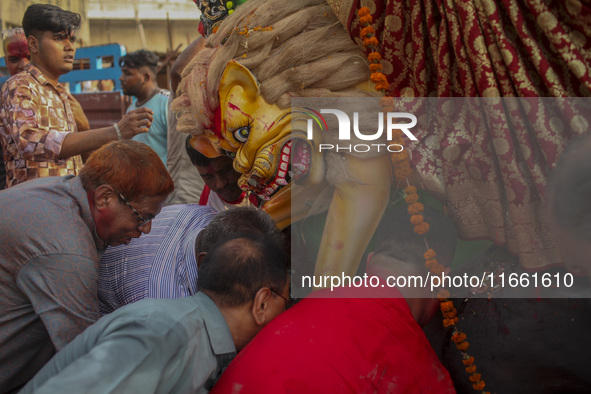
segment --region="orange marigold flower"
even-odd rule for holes
[[[450,319],[443,319],[443,326],[446,327],[454,326],[457,321],[457,316],[456,318]]]
[[[375,73],[371,73],[370,78],[372,82],[377,83],[381,82],[383,83],[387,83],[387,80],[384,74],[380,72],[373,72]]]
[[[465,368],[467,372],[471,374],[475,372],[476,371],[476,367],[475,365],[471,365],[471,366]]]
[[[428,233],[430,227],[428,223],[426,221],[414,226],[414,231],[416,234],[423,235],[427,233]]]
[[[368,60],[371,62],[379,62],[381,59],[382,58],[380,53],[373,51],[375,52],[371,52],[368,56]]]
[[[482,380],[478,382],[472,385],[475,390],[483,390],[485,386],[485,382]]]
[[[424,206],[422,203],[416,202],[417,203],[413,203],[408,206],[408,210],[409,214],[413,215],[414,214],[418,214],[424,211]]]
[[[363,28],[362,27],[360,34],[362,38],[375,34],[375,29],[371,26],[367,26]]]
[[[467,337],[465,333],[461,332],[458,331],[453,334],[451,339],[456,343],[460,343],[466,340]]]
[[[481,374],[479,373],[473,373],[469,378],[471,382],[479,382],[481,379]]]
[[[375,89],[379,91],[382,90],[388,90],[390,86],[390,84],[386,82],[379,82],[375,84]]]
[[[366,16],[361,16],[359,19],[360,24],[363,26],[367,24],[371,24],[373,20],[373,17],[370,15],[364,15]]]
[[[436,267],[439,266],[438,260],[436,259],[428,259],[430,260],[426,260],[425,264],[426,268],[431,269]]]
[[[440,301],[445,302],[446,299],[450,296],[450,292],[449,291],[445,289],[442,289],[438,292],[437,297]]]
[[[430,269],[430,271],[433,275],[438,276],[439,276],[445,271],[445,267],[439,264],[439,265],[436,266]]]
[[[376,37],[368,37],[370,38],[365,38],[363,39],[363,43],[365,47],[377,47],[379,43]]]
[[[457,349],[459,349],[461,351],[465,351],[467,350],[469,346],[469,342],[465,341],[464,342],[458,343],[456,345]]]
[[[396,130],[393,130],[392,137],[390,140],[391,142],[396,143],[402,145],[404,145],[404,140],[401,135],[396,134]]]
[[[394,137],[398,137],[402,138],[403,136],[403,132],[399,129],[395,129],[391,131],[393,132],[392,133]]]
[[[406,163],[408,159],[408,153],[404,150],[400,152],[394,152],[391,156],[391,161],[394,163]]]
[[[395,176],[397,180],[403,180],[405,179],[412,174],[412,170],[408,165],[403,167],[395,169]]]
[[[393,105],[383,105],[381,106],[382,112],[394,112],[394,110],[395,110]],[[398,139],[402,142],[403,142],[402,138]],[[402,143],[398,142],[395,143],[400,143],[402,146]],[[389,83],[388,86],[389,88]],[[371,68],[371,65],[370,66]]]
[[[393,138],[389,141],[393,144],[397,144],[403,146],[404,146],[404,140],[394,135],[392,136]],[[399,154],[404,154],[405,156],[409,156],[408,155],[407,151],[403,150],[400,152],[395,152]]]
[[[392,97],[385,96],[380,98],[380,106],[384,107],[388,107],[393,106],[394,101]]]
[[[402,162],[397,162],[395,165],[394,170],[396,177],[405,177],[409,176],[412,172],[412,170],[408,164],[408,161],[400,161]],[[416,202],[418,199],[418,194],[416,194],[411,196],[416,196],[416,198],[411,197],[407,202],[408,203]]]
[[[463,364],[469,366],[473,364],[475,360],[473,356],[472,356],[465,358],[462,360]]]
[[[408,195],[411,194],[417,193],[417,188],[414,186],[410,185],[404,188],[404,193]]]
[[[382,68],[382,67],[381,63],[371,63],[369,66],[371,72],[376,72],[381,70]],[[383,107],[382,108],[383,110]]]
[[[360,16],[370,15],[370,9],[367,7],[363,7],[358,10],[358,16],[362,17]]]
[[[423,215],[412,215],[410,219],[410,222],[415,226],[423,223],[424,222],[424,218]]]
[[[432,249],[428,249],[424,254],[424,258],[427,260],[435,258],[437,256],[435,251]]]
[[[453,301],[449,300],[441,302],[440,307],[440,308],[443,312],[448,311],[454,309]]]
[[[407,194],[405,198],[405,201],[409,204],[417,202],[419,198],[418,194],[414,193],[410,194]]]
[[[442,311],[442,313],[443,317],[450,319],[456,317],[457,312],[456,312],[455,308],[452,310],[446,311]]]

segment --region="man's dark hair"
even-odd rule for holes
[[[47,4],[32,4],[26,10],[22,22],[22,26],[26,36],[34,35],[35,32],[41,32],[50,31],[54,33],[60,33],[64,32],[69,35],[73,32],[79,29],[81,22],[81,16],[77,13],[64,10],[58,6]]]
[[[198,286],[200,290],[211,296],[219,306],[228,307],[238,307],[252,300],[260,288],[267,287],[281,294],[287,282],[287,261],[288,257],[278,240],[261,235],[245,234],[239,234],[214,245],[208,253],[200,267],[198,277]]]
[[[217,213],[207,226],[199,234],[196,241],[196,255],[203,251],[209,253],[212,246],[218,243],[236,236],[236,235],[245,233],[263,236],[279,243],[284,243],[282,232],[280,232],[271,216],[265,212],[252,207],[238,207]]]
[[[135,68],[139,68],[143,66],[147,66],[155,75],[157,69],[159,58],[154,52],[148,50],[140,49],[142,50],[135,51],[121,57],[118,64],[122,67]]]
[[[554,169],[550,174],[546,189],[546,194],[548,201],[551,205],[548,207],[557,224],[578,234],[584,239],[591,240],[591,135],[587,134],[571,140],[561,155]]]
[[[437,253],[437,258],[441,264],[449,266],[453,258],[457,237],[457,231],[451,220],[442,213],[426,205],[422,214],[429,227],[428,233],[424,235],[414,233],[414,226],[410,221],[410,215],[406,208],[401,207],[392,209],[386,212],[382,218],[376,232],[376,244],[374,254],[383,254],[403,262],[408,262],[424,268],[424,254],[427,249],[427,245]]]
[[[194,166],[198,166],[205,167],[211,164],[211,159],[207,157],[195,149],[190,143],[192,136],[188,136],[186,140],[185,148],[189,158]]]

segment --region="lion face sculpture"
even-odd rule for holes
[[[254,192],[263,200],[267,201],[276,196],[278,191],[296,181],[304,182],[307,186],[318,184],[324,179],[324,162],[322,156],[315,147],[319,141],[307,140],[304,130],[292,129],[292,125],[299,117],[299,112],[293,113],[291,108],[281,109],[276,105],[267,103],[260,94],[256,80],[249,70],[233,60],[227,65],[220,84],[221,131],[222,139],[218,145],[229,155],[234,158],[234,168],[242,174],[239,184],[242,189]]]

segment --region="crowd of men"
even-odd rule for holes
[[[11,78],[1,86],[0,135],[5,168],[0,203],[0,227],[0,393],[113,392],[185,393],[190,392],[242,393],[319,392],[455,392],[452,381],[421,329],[437,311],[437,300],[419,290],[387,287],[320,290],[291,308],[288,242],[269,215],[258,209],[259,199],[239,189],[231,157],[207,158],[192,146],[190,136],[178,134],[169,108],[180,70],[204,43],[197,39],[173,66],[172,92],[159,88],[156,79],[158,57],[150,51],[138,50],[121,58],[123,93],[135,97],[125,116],[110,127],[92,130],[78,102],[59,81],[60,76],[72,70],[80,16],[52,5],[38,4],[27,7],[21,27],[3,33],[3,46]],[[453,257],[456,237],[454,225],[440,212],[427,208],[423,214],[432,227],[427,237],[414,234],[406,209],[390,209],[377,230],[375,247],[367,262],[367,272],[384,280],[390,275],[424,275],[423,258],[425,241],[436,250],[441,264],[449,265]],[[576,254],[574,269],[590,273],[589,252],[589,171],[573,167],[588,158],[590,138],[582,139],[559,167],[569,175],[556,175],[549,184],[549,214],[559,241]],[[559,204],[558,190],[573,190],[569,204]]]

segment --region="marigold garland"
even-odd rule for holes
[[[412,215],[410,219],[411,223],[416,226],[424,222],[424,218],[422,215],[414,214],[416,215]]]
[[[433,258],[434,259],[428,259],[425,264],[428,269],[430,270],[437,267],[439,264],[438,260]]]
[[[375,30],[371,24],[374,20],[368,7],[363,7],[358,10],[359,23],[362,27],[360,34],[366,49],[371,51],[367,57],[370,63],[369,67],[371,72],[370,79],[375,85],[375,89],[382,92],[384,96],[380,101],[383,112],[393,112],[393,99],[386,96],[389,85],[387,78],[382,72],[381,55],[378,51],[379,42],[375,34]],[[453,327],[452,340],[461,352],[463,357],[462,361],[475,390],[483,391],[485,383],[481,378],[481,374],[477,372],[473,356],[469,356],[466,352],[469,346],[466,334],[458,330],[456,325],[458,321],[457,312],[452,301],[447,298],[451,295],[447,289],[441,289],[437,295],[440,302],[440,307],[443,317],[443,327]],[[405,201],[408,205],[408,211],[411,216],[410,220],[414,227],[414,232],[423,235],[429,231],[429,224],[425,222],[422,213],[425,207],[418,202],[419,198],[416,187],[409,185],[404,189]],[[392,156],[395,179],[399,182],[406,181],[408,185],[408,178],[412,173],[409,161],[409,155],[405,149]],[[436,259],[437,255],[433,249],[428,249],[424,254],[426,268],[427,267],[432,275],[442,275],[445,269]],[[398,130],[393,133],[392,143],[404,146],[402,131]]]
[[[466,334],[461,332],[457,332],[453,334],[451,338],[455,343],[460,343],[466,340]]]
[[[372,63],[380,62],[381,60],[381,54],[377,52],[373,52],[368,55],[368,60]]]
[[[421,203],[417,202],[415,203],[409,204],[408,209],[409,214],[413,215],[416,214],[420,213],[424,211],[424,205]]]
[[[431,273],[436,276],[440,276],[444,273],[445,269],[442,265],[439,265],[431,269]]]
[[[389,88],[389,84],[385,75],[381,71],[382,68],[380,63],[381,57],[378,51],[379,42],[376,36],[374,27],[370,25],[372,23],[373,19],[368,7],[362,7],[358,12],[359,20],[362,27],[360,34],[365,47],[372,51],[368,57],[370,64],[370,69],[371,73],[370,80],[376,84],[376,89],[383,92],[385,94]]]
[[[373,63],[369,65],[370,71],[374,72],[382,69],[382,65],[379,63]]]

